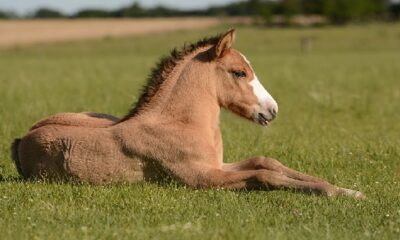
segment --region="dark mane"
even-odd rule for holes
[[[203,39],[193,44],[185,44],[182,49],[179,50],[175,48],[171,51],[169,56],[162,57],[153,69],[147,79],[147,84],[142,88],[142,93],[138,100],[128,114],[123,117],[119,122],[125,121],[138,114],[143,107],[149,102],[159,89],[161,85],[164,81],[166,76],[168,76],[177,64],[186,56],[194,52],[199,49],[204,47],[208,45],[213,45],[217,44],[220,38],[220,35],[217,36]]]

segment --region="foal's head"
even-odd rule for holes
[[[214,66],[213,71],[215,71],[217,88],[217,94],[220,105],[248,119],[265,126],[276,117],[278,110],[278,106],[276,102],[261,84],[257,77],[248,60],[238,51],[232,48],[235,34],[235,30],[230,30],[221,37],[216,45],[208,51],[213,51],[214,61]]]

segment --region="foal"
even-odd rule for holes
[[[64,177],[78,181],[84,181],[95,184],[104,184],[114,182],[130,182],[162,180],[169,176],[188,186],[198,188],[209,188],[220,187],[230,189],[292,189],[331,196],[346,195],[358,198],[364,197],[361,192],[337,187],[319,178],[306,175],[285,166],[276,160],[260,156],[235,163],[223,163],[223,154],[221,134],[219,126],[220,107],[228,109],[241,116],[263,126],[267,126],[275,117],[278,111],[277,103],[260,83],[246,58],[239,52],[232,48],[235,32],[231,30],[219,37],[202,40],[179,51],[174,50],[169,57],[162,60],[151,76],[148,84],[134,109],[120,120],[108,115],[63,113],[38,122],[22,139],[16,139],[12,146],[13,158],[21,175],[25,178],[57,178]]]

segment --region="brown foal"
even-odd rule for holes
[[[180,51],[174,50],[170,57],[164,58],[153,72],[146,87],[135,108],[121,120],[109,115],[93,113],[61,113],[36,123],[22,139],[16,139],[12,146],[12,156],[19,172],[25,178],[64,178],[96,184],[103,184],[115,182],[130,182],[162,180],[171,177],[190,187],[203,188],[254,189],[291,189],[330,196],[345,195],[357,198],[364,198],[361,192],[335,186],[322,179],[304,174],[284,166],[277,160],[261,156],[234,163],[223,163],[223,151],[219,120],[221,106],[241,116],[263,126],[268,126],[278,113],[278,107],[276,102],[260,83],[248,61],[241,53],[232,48],[235,32],[231,30],[221,36],[206,39],[185,47]]]

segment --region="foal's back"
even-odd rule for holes
[[[57,125],[70,126],[85,127],[98,128],[107,127],[112,125],[119,121],[119,118],[107,114],[90,112],[84,112],[78,113],[67,112],[63,113],[59,113],[46,118],[39,121],[32,126],[30,130],[36,129],[48,125]]]

